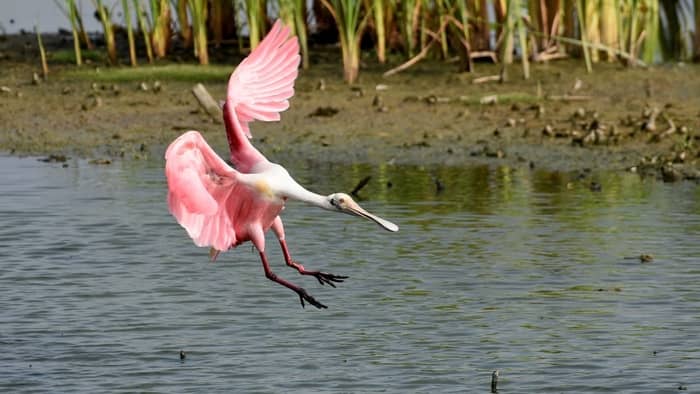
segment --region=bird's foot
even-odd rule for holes
[[[334,288],[336,287],[334,283],[339,283],[344,282],[344,280],[348,278],[348,276],[336,275],[329,273],[317,271],[308,271],[304,274],[315,276],[321,285],[327,284]]]
[[[310,271],[305,269],[303,265],[294,261],[288,264],[297,269],[300,274],[314,276],[319,282],[322,285],[328,284],[332,287],[336,287],[334,283],[339,283],[344,282],[344,280],[348,278],[348,276],[338,275],[333,274],[319,271]]]
[[[300,288],[295,291],[298,293],[302,307],[305,308],[305,300],[310,304],[318,308],[319,309],[325,309],[328,307],[318,301],[308,293],[305,289],[301,288]]]

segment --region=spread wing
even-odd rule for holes
[[[226,104],[235,115],[233,120],[234,126],[238,132],[242,132],[250,139],[249,123],[254,120],[271,121],[279,121],[281,112],[289,108],[288,99],[294,95],[294,82],[298,73],[298,67],[300,62],[299,47],[296,37],[290,37],[290,29],[277,20],[268,34],[250,55],[241,62],[229,79]]]
[[[198,131],[189,131],[177,138],[168,148],[165,155],[166,163],[165,170],[168,186],[168,200],[169,210],[198,246],[210,246],[221,251],[228,250],[236,241],[234,227],[226,208],[227,202],[232,195],[238,180],[239,173],[224,162],[206,142]]]

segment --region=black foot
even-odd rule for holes
[[[335,288],[334,282],[339,283],[344,282],[344,280],[348,278],[348,276],[336,275],[329,273],[322,272],[318,271],[309,271],[305,273],[308,275],[313,275],[318,280],[321,285],[327,284]]]
[[[299,294],[301,304],[304,309],[305,305],[304,301],[306,300],[309,304],[310,304],[318,308],[319,309],[325,309],[328,307],[323,304],[319,302],[313,297],[304,289],[300,287],[298,291],[297,289],[298,296]]]

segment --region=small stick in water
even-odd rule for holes
[[[360,181],[350,193],[351,195],[356,196],[357,196],[357,194],[363,187],[367,185],[371,178],[371,176],[367,176],[360,180]]]
[[[492,373],[491,378],[491,393],[496,393],[498,392],[497,387],[498,382],[499,372],[498,370],[494,370]]]

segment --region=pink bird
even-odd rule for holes
[[[171,143],[165,154],[169,210],[198,247],[210,247],[210,256],[213,261],[221,252],[235,247],[250,240],[259,253],[266,277],[296,292],[303,308],[305,301],[319,308],[327,308],[303,288],[279,277],[271,270],[265,252],[265,233],[271,228],[279,241],[287,265],[297,270],[300,274],[314,276],[320,283],[335,287],[334,283],[342,282],[348,277],[319,271],[309,270],[292,258],[287,247],[282,220],[279,215],[288,199],[294,199],[331,211],[359,216],[373,221],[388,231],[398,231],[398,226],[364,210],[348,194],[336,193],[325,196],[311,192],[297,183],[283,166],[268,161],[250,142],[249,123],[255,120],[279,121],[281,112],[289,107],[288,99],[292,97],[300,59],[298,42],[278,20],[263,41],[235,70],[229,80],[223,113],[233,168],[220,158],[197,131],[188,131]]]

